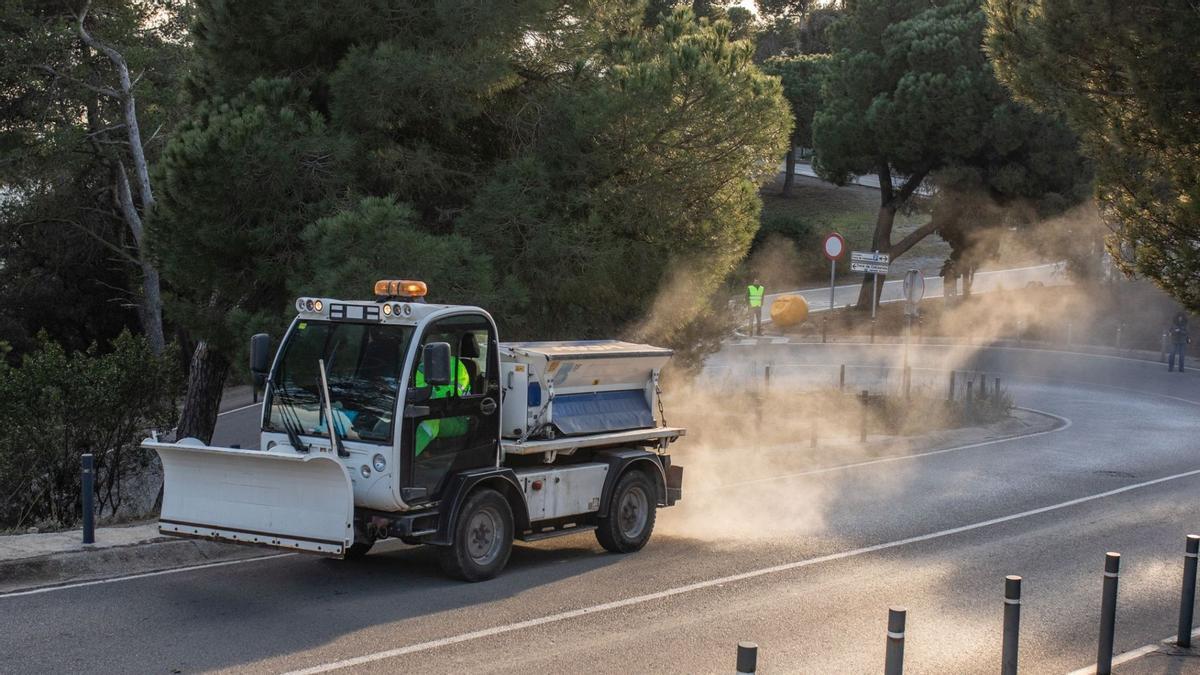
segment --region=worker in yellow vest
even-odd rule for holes
[[[762,335],[762,308],[765,291],[764,287],[759,281],[756,276],[747,287],[747,298],[751,313],[751,319],[752,335]]]
[[[467,433],[468,418],[460,416],[423,420],[417,427],[415,435],[415,449],[414,456],[420,456],[432,442],[438,438],[448,438],[461,436]],[[445,385],[433,386],[429,399],[437,399],[466,396],[470,393],[470,377],[468,371],[459,358],[451,356],[451,368],[456,373],[455,382]],[[414,379],[414,387],[421,388],[426,386],[422,361],[418,366]]]

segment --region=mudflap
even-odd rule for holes
[[[146,439],[141,446],[157,451],[164,469],[164,491],[158,531],[164,535],[207,539],[301,551],[341,558],[353,541],[354,490],[345,468],[330,452],[299,453],[289,448],[264,451],[207,446],[192,437],[173,444]]]

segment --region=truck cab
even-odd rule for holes
[[[444,569],[460,578],[480,581],[504,568],[513,539],[532,540],[590,529],[609,550],[628,552],[642,547],[650,536],[656,507],[672,505],[681,495],[682,468],[672,465],[666,447],[685,433],[654,418],[658,373],[670,350],[610,341],[582,343],[526,343],[540,348],[501,344],[493,317],[480,307],[426,303],[423,282],[384,279],[376,284],[374,300],[353,301],[303,296],[272,360],[266,335],[251,339],[251,369],[264,387],[260,449],[213,448],[190,438],[171,443],[147,439],[163,460],[165,485],[160,531],[169,535],[209,538],[352,558],[365,555],[376,541],[390,537],[438,547]]]

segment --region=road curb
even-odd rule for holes
[[[9,593],[76,582],[98,580],[131,574],[151,572],[209,562],[260,557],[270,554],[260,549],[200,540],[189,540],[164,537],[129,545],[51,553],[45,555],[0,562],[0,598]]]

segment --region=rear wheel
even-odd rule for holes
[[[513,542],[513,518],[511,508],[505,498],[493,489],[481,489],[471,494],[466,501],[455,525],[451,546],[442,548],[439,552],[440,563],[444,571],[451,576],[473,582],[492,578],[504,568],[510,555]]]
[[[645,472],[632,470],[622,475],[616,485],[605,517],[598,519],[598,526],[595,531],[598,541],[606,550],[616,553],[627,553],[639,550],[649,541],[655,522],[657,502],[654,485]]]

